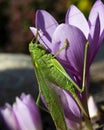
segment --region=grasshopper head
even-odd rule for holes
[[[46,51],[44,47],[43,45],[42,47],[42,45],[38,43],[30,42],[29,47],[29,51],[31,55],[34,60],[38,59],[46,53]]]

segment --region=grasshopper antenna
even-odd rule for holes
[[[38,28],[36,31],[36,39],[35,43],[38,44],[38,37],[39,33],[38,32]]]

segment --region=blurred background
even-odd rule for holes
[[[66,14],[67,8],[71,5],[69,4],[74,4],[83,11],[83,12],[86,16],[87,17],[91,7],[94,2],[94,0],[26,0],[26,3],[25,0],[8,0],[10,1],[4,0],[0,0],[0,52],[20,53],[28,53],[28,44],[31,40],[33,36],[29,29],[30,26],[34,26],[35,24],[35,13],[37,9],[44,9],[51,13],[58,21],[59,22],[64,22],[65,12]]]
[[[35,26],[35,13],[37,9],[45,9],[55,17],[59,23],[64,22],[66,12],[69,6],[72,4],[76,5],[85,15],[87,19],[90,10],[93,4],[96,0],[25,0],[0,0],[0,106],[4,105],[6,101],[7,102],[11,104],[15,101],[15,97],[20,95],[23,92],[27,93],[31,93],[35,99],[36,100],[37,95],[38,91],[38,87],[35,76],[32,63],[31,64],[31,59],[29,55],[28,46],[33,37],[33,35],[29,29],[30,26]],[[92,86],[90,90],[91,92],[94,96],[96,100],[96,102],[103,102],[104,97],[102,96],[98,97],[98,93],[99,91],[99,95],[104,95],[104,44],[103,44],[97,56],[96,56],[94,64],[92,65],[91,74],[91,86]],[[47,117],[44,122],[49,123]],[[50,127],[46,128],[44,127],[45,130],[50,130]],[[50,124],[46,124],[46,126],[50,126]],[[51,129],[53,130],[54,126]],[[97,78],[96,76],[97,73]]]

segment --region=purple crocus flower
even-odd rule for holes
[[[88,73],[90,65],[93,61],[94,57],[95,57],[98,50],[101,44],[104,37],[104,4],[100,1],[102,0],[97,0],[93,6],[90,12],[88,20],[88,22],[80,10],[76,7],[74,5],[70,6],[70,7],[67,12],[65,22],[66,23],[70,25],[72,25],[78,28],[82,31],[89,43],[88,55],[87,62],[87,70],[86,70]],[[77,67],[79,63],[79,62],[76,63],[74,62]],[[79,71],[80,69],[80,73],[82,69],[81,66],[79,70],[76,71]],[[80,55],[79,51],[78,53],[77,51],[77,55]],[[80,62],[83,63],[83,60]],[[76,53],[75,51],[74,53]],[[81,74],[80,75],[81,77]]]
[[[16,98],[16,102],[13,105],[13,107],[8,104],[7,104],[2,108],[0,109],[0,113],[2,117],[3,118],[5,123],[8,127],[9,130],[42,130],[42,126],[40,117],[38,108],[37,107],[32,97],[29,95],[22,94],[20,98]]]
[[[49,13],[43,10],[38,10],[36,13],[36,19],[35,23],[36,27],[30,27],[30,28],[33,33],[35,37],[37,28],[39,31],[38,39],[40,43],[44,45],[50,52],[50,53],[54,54],[61,48],[65,45],[65,43],[66,39],[67,39],[69,43],[68,47],[61,52],[57,57],[57,58],[62,65],[63,65],[67,72],[72,78],[79,86],[82,86],[83,67],[84,59],[84,54],[86,42],[88,41],[89,43],[87,58],[86,71],[86,85],[88,85],[89,73],[89,69],[92,62],[101,44],[104,37],[104,6],[101,0],[97,0],[93,6],[89,15],[88,22],[85,17],[79,9],[73,5],[71,5],[66,14],[65,23],[59,24],[58,23]],[[59,92],[61,96],[66,118],[66,120],[68,123],[69,127],[75,130],[77,126],[77,123],[81,121],[81,115],[80,110],[78,106],[75,101],[69,93],[61,89],[60,88],[60,92]],[[82,94],[78,92],[79,97],[85,107],[86,111],[87,109],[87,103],[86,94],[87,88],[85,88],[85,92]]]
[[[76,43],[80,43],[85,46],[86,40],[86,39],[83,33],[77,28],[71,25],[65,24],[61,24],[59,25],[55,19],[47,12],[43,10],[38,10],[36,14],[36,28],[34,27],[30,27],[31,30],[36,37],[37,29],[37,27],[39,31],[39,35],[38,38],[39,42],[45,46],[52,54],[55,54],[59,49],[65,45],[65,41],[66,37],[68,39],[70,44],[74,45]],[[81,119],[80,112],[80,110],[78,106],[75,101],[69,93],[64,91],[61,88],[59,92],[62,99],[62,102],[64,107],[66,118],[66,122],[67,120],[68,124],[72,129],[77,127],[77,123],[80,123]],[[64,53],[66,53],[67,55],[68,50],[66,49],[59,54],[58,58],[59,60],[62,64],[68,71],[71,75],[70,70],[70,69],[65,66],[69,66],[69,64],[68,62],[64,62],[64,57],[67,61],[67,57],[65,57]],[[61,34],[58,35],[57,31],[61,30]],[[63,38],[59,41],[57,41],[58,38]],[[57,33],[56,36],[55,38],[55,33]],[[61,40],[63,40],[63,44],[62,42]],[[69,46],[68,49],[70,49]],[[83,53],[82,51],[81,53]],[[68,97],[69,95],[69,99]],[[64,63],[66,64],[63,64]]]

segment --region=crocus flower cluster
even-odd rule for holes
[[[13,105],[13,108],[11,105],[7,104],[4,107],[0,108],[0,118],[2,118],[2,124],[4,124],[4,128],[7,130],[42,130],[42,125],[39,113],[39,111],[35,103],[33,98],[29,95],[22,94],[20,98],[18,98],[17,96],[16,101]]]
[[[96,0],[96,1],[91,10],[87,21],[85,17],[83,14],[76,6],[72,5],[69,8],[66,14],[65,21],[65,23],[58,24],[58,23],[47,11],[43,10],[38,10],[36,13],[35,27],[30,27],[31,30],[35,37],[36,37],[37,28],[39,33],[38,37],[38,41],[45,46],[48,51],[50,51],[50,53],[54,55],[61,48],[65,45],[67,39],[69,44],[67,48],[60,52],[60,54],[56,57],[58,60],[63,66],[67,72],[76,83],[80,86],[82,85],[83,70],[84,60],[84,56],[85,46],[87,42],[89,43],[87,56],[86,67],[86,75],[85,79],[86,85],[84,93],[77,92],[79,97],[82,102],[82,104],[86,106],[87,107],[87,98],[86,92],[88,89],[87,84],[88,86],[89,78],[89,69],[93,60],[96,55],[104,37],[104,5],[101,0]],[[80,109],[78,106],[70,93],[60,89],[59,92],[62,99],[62,101],[64,108],[66,120],[68,125],[70,129],[76,130],[77,124],[78,123],[80,123],[81,115]]]

